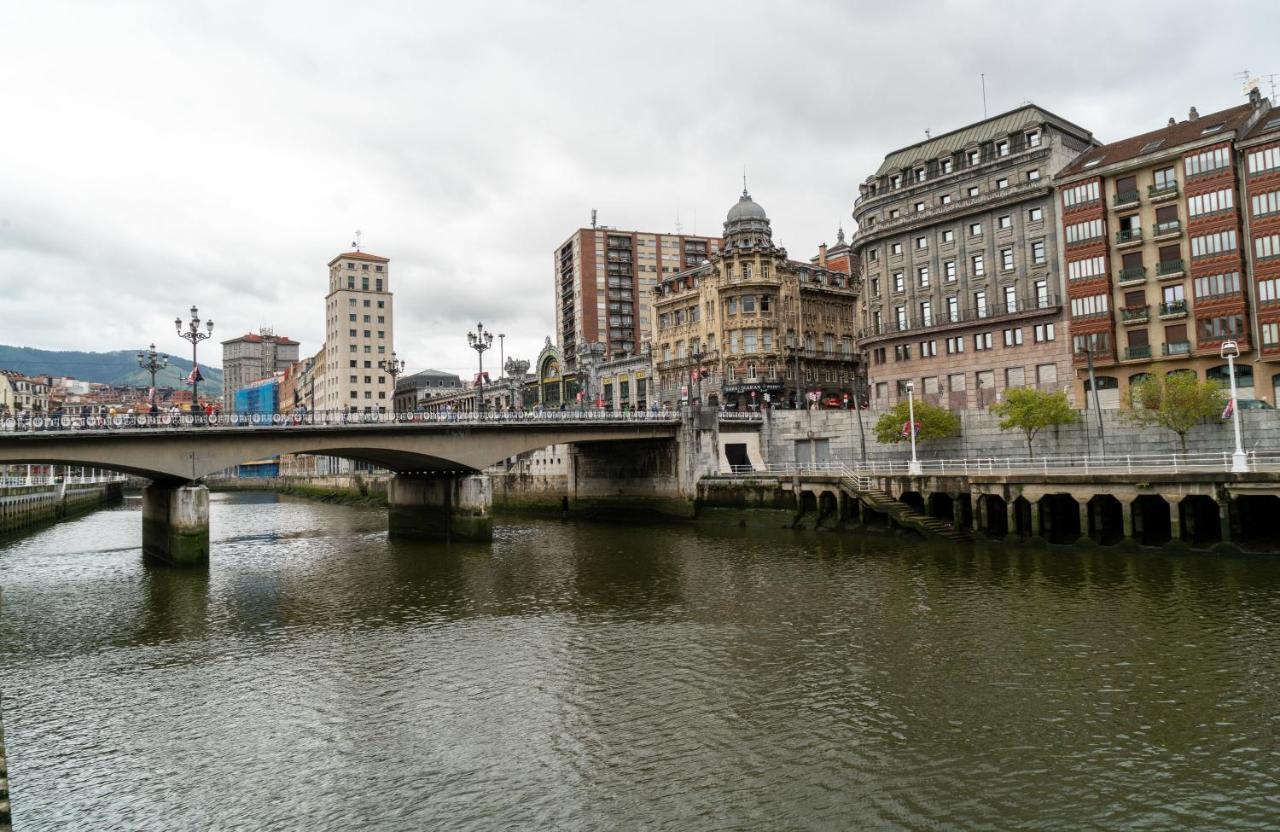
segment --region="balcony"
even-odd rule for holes
[[[1153,224],[1153,240],[1162,240],[1180,236],[1182,231],[1181,222],[1177,219]]]
[[[1179,188],[1176,182],[1164,184],[1154,184],[1148,187],[1148,197],[1150,201],[1155,202],[1164,201],[1175,198],[1179,195]]]
[[[1113,198],[1113,207],[1120,208],[1118,207],[1133,205],[1139,203],[1140,199],[1139,191],[1134,190],[1115,194]]]
[[[1151,356],[1151,345],[1139,345],[1127,347],[1125,353],[1125,360],[1149,359]]]
[[[1140,306],[1128,306],[1121,309],[1122,320],[1125,325],[1142,323],[1146,323],[1149,319],[1149,305],[1142,305]]]
[[[1189,355],[1191,352],[1191,345],[1189,341],[1185,340],[1181,341],[1167,342],[1162,346],[1162,351],[1165,356],[1176,356]]]
[[[1123,229],[1116,232],[1115,237],[1115,245],[1118,247],[1128,247],[1141,244],[1142,240],[1142,233],[1141,228],[1136,228]]]
[[[1157,278],[1160,280],[1179,278],[1183,277],[1185,273],[1185,265],[1184,260],[1180,259],[1174,260],[1162,261],[1157,264]]]
[[[1187,305],[1185,300],[1176,300],[1174,301],[1162,302],[1159,307],[1159,314],[1161,319],[1168,319],[1185,317],[1187,313]]]
[[[1145,266],[1136,266],[1127,268],[1121,270],[1118,277],[1117,286],[1123,286],[1136,284],[1144,282],[1146,278],[1146,271]]]

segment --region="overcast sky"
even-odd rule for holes
[[[996,3],[698,2],[250,3],[6,1],[0,4],[0,68],[5,116],[0,145],[0,343],[57,349],[183,348],[171,321],[195,302],[224,339],[267,325],[302,342],[305,355],[320,348],[328,262],[362,229],[365,250],[391,258],[398,352],[414,370],[430,366],[462,373],[475,365],[464,335],[478,320],[508,335],[506,353],[532,359],[553,328],[552,251],[598,209],[601,224],[654,231],[716,232],[741,189],[742,170],[793,258],[807,258],[849,218],[858,184],[894,149],[982,118],[979,73],[985,73],[990,114],[1031,100],[1109,140],[1159,127],[1194,104],[1204,113],[1243,102],[1238,72],[1280,73],[1280,3]],[[1123,16],[1122,38],[1106,35]]]

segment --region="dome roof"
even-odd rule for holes
[[[726,219],[727,223],[744,220],[766,220],[767,216],[763,207],[753,201],[745,188],[739,200],[729,211]]]

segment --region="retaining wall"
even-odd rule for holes
[[[17,533],[85,512],[120,499],[122,494],[122,483],[105,483],[96,485],[74,485],[22,486],[0,489],[0,536]]]

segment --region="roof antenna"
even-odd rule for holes
[[[987,103],[985,87],[985,73],[980,73],[981,82],[983,109],[984,119],[988,118],[987,107]]]
[[[352,244],[356,252],[360,252],[360,244],[362,233],[358,228],[355,232],[355,240]]]
[[[677,209],[675,223],[675,230],[677,235],[682,235],[682,227],[680,219],[680,214],[679,209]]]
[[[926,135],[926,140],[931,139],[931,136],[930,129],[926,127],[924,131]]]
[[[743,192],[744,196],[748,194],[747,185],[747,179],[746,166],[744,163],[743,172]]]

